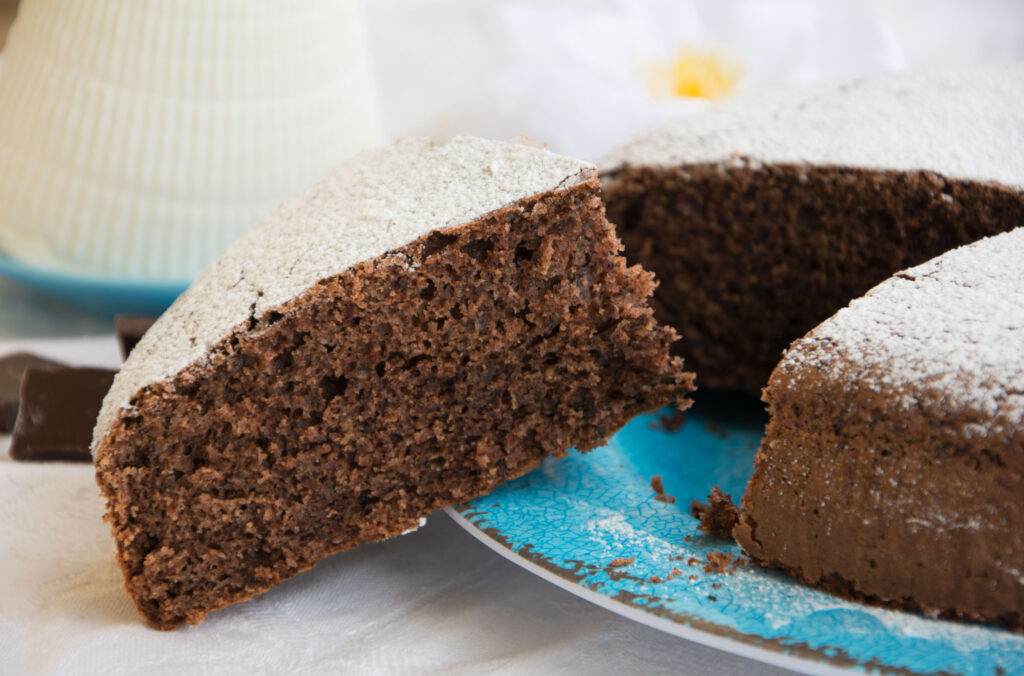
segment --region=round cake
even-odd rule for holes
[[[84,275],[138,279],[190,280],[254,222],[353,153],[381,142],[381,128],[359,0],[310,0],[297,6],[272,0],[142,3],[119,0],[80,3],[22,0],[3,54],[0,87],[0,251],[28,265]]]
[[[744,510],[733,533],[748,554],[765,564],[784,568],[803,581],[849,597],[954,618],[977,620],[1020,630],[1024,627],[1024,227],[955,250],[893,276],[795,342],[773,373],[764,394],[771,416],[743,502]]]
[[[955,247],[1024,224],[1024,67],[1016,65],[877,77],[856,82],[760,94],[716,104],[703,113],[649,131],[612,152],[601,164],[609,220],[617,224],[629,260],[653,271],[659,281],[654,303],[658,319],[677,328],[685,339],[678,346],[703,387],[737,389],[758,394],[789,343],[898,270],[921,263]]]
[[[540,149],[460,137],[444,144],[417,138],[358,155],[246,233],[186,291],[133,348],[104,402],[92,440],[95,462],[128,592],[149,622],[160,629],[200,620],[210,611],[251,597],[334,552],[408,531],[436,509],[476,496],[537,466],[544,457],[598,446],[634,415],[673,402],[685,406],[692,379],[669,349],[676,332],[658,325],[647,302],[655,286],[651,274],[625,264],[613,226],[606,220],[594,167]]]

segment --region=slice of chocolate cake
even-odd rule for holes
[[[170,628],[261,592],[333,553],[411,530],[431,511],[476,496],[537,466],[543,458],[598,446],[631,417],[670,402],[686,405],[692,378],[668,349],[676,333],[657,324],[647,301],[655,286],[650,274],[625,264],[613,227],[605,219],[595,169],[583,163],[532,148],[461,137],[441,145],[420,138],[359,155],[247,233],[153,325],[129,356],[101,410],[93,441],[96,466],[128,592],[153,627]]]
[[[946,616],[1024,629],[1024,232],[1022,228],[950,252],[923,265],[900,272],[817,327],[788,350],[764,393],[772,414],[743,503],[744,511],[733,533],[748,554],[765,564],[784,568],[800,579],[843,596]]]
[[[629,260],[653,271],[660,283],[653,300],[658,319],[677,328],[685,339],[676,345],[704,387],[739,389],[758,394],[787,346],[850,301],[899,270],[923,262],[950,249],[1024,224],[1024,66],[881,77],[850,83],[756,95],[718,104],[703,113],[645,133],[612,153],[602,164],[609,219],[617,225]]]

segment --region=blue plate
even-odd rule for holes
[[[158,316],[189,286],[190,280],[139,280],[81,275],[25,264],[0,252],[0,276],[35,289],[50,296],[57,298],[78,309],[101,316],[112,317],[117,314],[133,314],[149,316]]]
[[[799,584],[782,573],[747,564],[728,573],[705,572],[706,555],[720,551],[738,556],[742,552],[733,542],[701,533],[687,511],[691,498],[703,499],[716,483],[738,501],[753,467],[753,458],[763,430],[764,415],[752,399],[717,395],[699,400],[678,432],[665,431],[658,414],[643,415],[630,423],[602,448],[556,460],[486,496],[447,511],[470,532],[510,560],[588,600],[633,619],[683,637],[758,660],[811,673],[831,673],[843,668],[920,673],[1004,674],[1024,673],[1024,636],[985,626],[931,619],[920,615],[875,608],[843,600]],[[674,503],[656,500],[650,483],[653,476],[662,476],[666,494],[678,498]]]

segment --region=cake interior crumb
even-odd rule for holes
[[[730,494],[726,494],[716,485],[708,497],[709,502],[705,503],[695,500],[691,501],[690,512],[693,517],[699,520],[698,530],[717,536],[728,537],[739,519],[740,511],[733,502]]]
[[[651,478],[650,484],[655,493],[655,498],[656,500],[670,504],[674,504],[676,501],[676,497],[666,493],[661,475],[657,475]]]

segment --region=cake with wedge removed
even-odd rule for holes
[[[979,621],[1024,630],[1024,227],[952,251],[889,278],[793,344],[773,374],[764,395],[771,416],[733,534],[748,554],[761,563],[786,569],[802,581],[848,597],[944,617]]]
[[[645,132],[612,152],[601,163],[609,219],[618,226],[628,260],[654,272],[660,283],[653,300],[659,320],[677,328],[684,338],[676,346],[705,388],[737,389],[758,395],[786,347],[846,304],[901,269],[917,265],[958,246],[1019,226],[1024,216],[1024,64],[881,76],[850,82],[753,94],[717,103],[704,112]]]
[[[655,286],[651,274],[625,264],[613,227],[605,218],[595,168],[536,148],[458,137],[443,144],[415,138],[359,155],[259,223],[210,266],[140,340],[113,384],[94,431],[93,454],[127,590],[150,625],[164,629],[202,620],[210,612],[260,593],[333,553],[409,531],[435,510],[481,494],[536,467],[543,458],[596,447],[638,413],[673,402],[685,407],[693,378],[669,349],[676,333],[657,324],[647,302]]]

